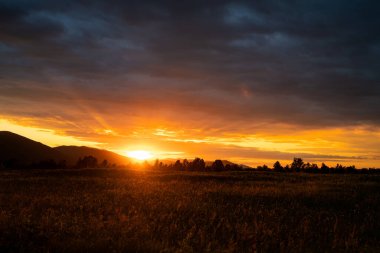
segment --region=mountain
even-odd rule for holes
[[[0,166],[10,167],[14,168],[26,166],[43,161],[52,160],[57,162],[65,160],[67,165],[71,166],[75,165],[79,158],[86,156],[92,156],[96,158],[100,164],[103,160],[107,160],[109,164],[125,165],[131,163],[128,158],[106,150],[97,149],[95,148],[71,146],[62,146],[53,148],[22,136],[8,131],[0,131]]]
[[[66,161],[67,161],[67,164],[71,165],[75,164],[80,157],[88,156],[92,156],[97,158],[97,159],[100,164],[103,160],[107,160],[109,164],[113,164],[114,163],[120,165],[125,165],[130,163],[131,162],[128,158],[106,150],[104,150],[93,148],[82,146],[60,146],[58,147],[52,148],[64,156]]]
[[[29,164],[43,160],[53,159],[58,160],[63,158],[59,152],[46,145],[43,144],[14,133],[6,131],[0,131],[0,161],[12,161],[18,165],[25,165]]]

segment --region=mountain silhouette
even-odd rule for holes
[[[6,131],[0,131],[0,161],[11,161],[11,160],[19,165],[24,165],[45,160],[51,159],[58,160],[63,159],[62,155],[57,151],[48,146],[43,144],[14,133]]]
[[[0,164],[12,163],[12,167],[21,167],[48,160],[53,160],[57,162],[65,160],[67,165],[71,166],[75,165],[79,158],[86,156],[92,156],[96,158],[100,164],[103,160],[107,160],[109,164],[125,165],[130,163],[130,159],[109,151],[94,148],[73,146],[62,146],[53,148],[36,141],[32,140],[20,135],[7,131],[0,131]]]
[[[71,165],[75,164],[80,157],[88,156],[92,156],[96,158],[100,164],[103,160],[107,160],[109,164],[114,164],[123,165],[128,164],[132,161],[126,157],[121,155],[119,155],[110,151],[82,146],[60,146],[58,147],[52,148],[57,151],[64,156],[67,163]]]

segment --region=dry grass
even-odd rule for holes
[[[147,172],[128,170],[97,170],[18,171],[0,171],[0,252],[209,252],[380,252],[380,177],[375,175],[327,175],[281,174],[245,172],[211,173],[189,172]]]

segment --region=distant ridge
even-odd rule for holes
[[[82,146],[83,147],[73,146],[61,146],[53,148],[36,141],[32,140],[20,135],[7,131],[0,131],[0,165],[3,163],[10,162],[15,166],[21,167],[48,160],[53,160],[57,162],[65,160],[67,165],[71,166],[75,165],[79,158],[86,156],[94,156],[100,164],[103,160],[107,160],[109,164],[125,165],[130,163],[130,159],[109,151]]]
[[[90,156],[90,155],[97,158],[98,162],[100,163],[104,160],[108,160],[108,163],[112,163],[120,165],[125,165],[131,163],[130,159],[126,157],[107,150],[92,148],[84,146],[60,146],[58,147],[52,148],[64,156],[68,164],[75,164],[79,158],[79,157]]]

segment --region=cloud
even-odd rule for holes
[[[258,131],[264,125],[275,130],[274,126],[291,125],[298,129],[307,128],[321,129],[331,127],[379,126],[380,104],[380,36],[377,31],[380,24],[378,12],[379,4],[372,1],[292,1],[288,2],[270,1],[196,1],[185,2],[171,1],[64,1],[60,2],[15,0],[0,3],[0,104],[3,115],[34,119],[43,122],[55,117],[62,119],[61,131],[91,132],[90,125],[120,128],[125,124],[138,126],[142,122],[180,122],[188,128],[217,128],[225,125],[225,131],[247,130]]]

